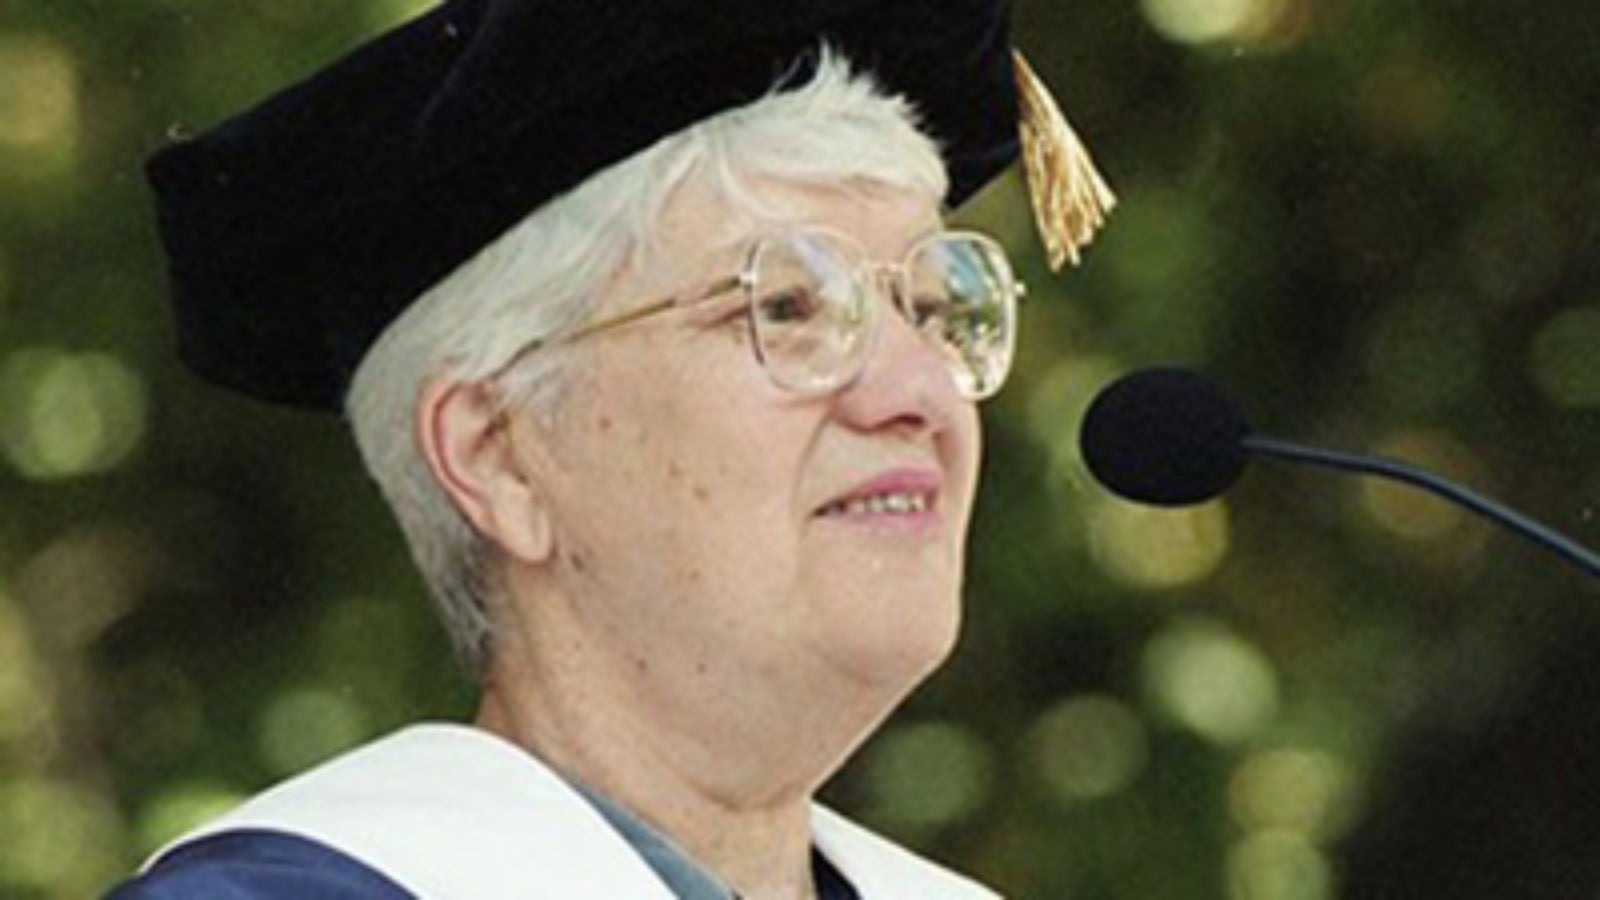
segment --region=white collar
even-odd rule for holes
[[[674,900],[670,891],[602,816],[560,777],[527,752],[483,730],[463,725],[429,724],[409,727],[337,758],[262,793],[229,814],[164,849],[155,859],[178,846],[224,830],[268,829],[306,836],[374,867],[423,900],[523,900],[531,896],[644,900]],[[814,841],[821,850],[866,900],[994,900],[994,894],[871,833],[818,805],[813,812]]]

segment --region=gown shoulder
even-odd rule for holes
[[[144,873],[112,888],[102,900],[415,900],[415,896],[378,871],[351,857],[308,838],[266,830],[240,830],[220,833],[183,846],[165,856]]]

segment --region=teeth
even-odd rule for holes
[[[891,493],[854,498],[849,500],[831,504],[822,511],[824,515],[880,514],[884,513],[901,514],[924,512],[929,507],[930,499],[928,495],[921,493]]]

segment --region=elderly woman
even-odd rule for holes
[[[394,508],[466,667],[483,687],[475,723],[412,726],[272,789],[164,851],[115,898],[977,898],[991,893],[814,805],[813,794],[905,695],[947,656],[958,632],[964,546],[981,446],[975,404],[1000,388],[1010,363],[1018,288],[1002,248],[982,234],[944,229],[940,211],[983,185],[1016,155],[1016,99],[1003,3],[467,2],[444,5],[259,108],[154,160],[186,358],[205,375],[267,399],[345,409],[369,469]],[[1044,133],[1035,178],[1055,200],[1057,250],[1074,253],[1110,200],[1068,132]],[[1025,126],[1063,129],[1036,83],[1023,80]]]

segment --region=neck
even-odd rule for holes
[[[796,696],[791,680],[735,671],[720,679],[712,661],[673,665],[682,655],[665,648],[647,659],[631,659],[585,627],[580,616],[563,614],[567,599],[548,595],[522,607],[539,611],[503,632],[478,715],[479,725],[520,745],[550,765],[611,798],[672,839],[695,860],[748,900],[787,900],[812,897],[810,810],[813,793],[899,698],[818,679],[802,679],[808,692]]]

